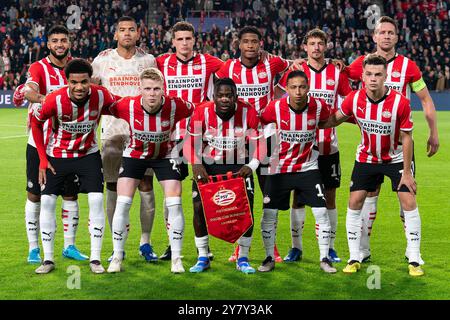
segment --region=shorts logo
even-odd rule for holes
[[[310,120],[308,120],[307,123],[309,126],[312,126],[316,124],[316,120],[312,119]]]
[[[263,198],[263,203],[266,204],[270,203],[271,200],[270,197],[266,196]]]
[[[161,121],[161,126],[164,127],[171,125],[170,124],[170,122],[168,121],[163,121],[162,123]]]
[[[401,73],[397,71],[395,71],[391,73],[393,79],[394,78],[399,78],[401,75]]]
[[[193,191],[192,193],[192,197],[193,199],[197,197],[198,196],[198,192],[197,191]]]
[[[267,78],[267,73],[265,72],[261,72],[258,74],[258,78],[263,79],[263,78]]]
[[[392,114],[388,111],[384,111],[382,114],[383,117],[386,118],[391,118]]]
[[[122,167],[120,167],[119,172],[120,175],[124,170],[124,168]]]
[[[41,188],[41,192],[44,191],[45,187],[45,184],[42,184],[40,190]]]
[[[91,117],[94,117],[98,115],[98,111],[94,110],[95,111],[91,111],[90,114]]]
[[[29,179],[27,184],[29,188],[33,188],[33,182],[30,180]]]
[[[200,65],[194,65],[193,68],[195,70],[201,70],[202,66]]]
[[[354,186],[353,185],[353,181],[350,181],[350,187]]]
[[[222,189],[215,193],[213,197],[213,201],[216,205],[221,206],[225,206],[229,205],[234,202],[236,198],[236,194],[231,190],[226,189]]]
[[[335,85],[335,81],[332,79],[327,79],[326,84],[329,86],[334,86]]]

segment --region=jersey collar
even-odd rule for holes
[[[378,100],[376,101],[372,100],[367,94],[367,91],[365,91],[366,97],[369,101],[370,103],[374,104],[378,104],[385,100],[389,95],[391,91],[392,90],[388,87],[386,88],[388,89],[385,94],[385,95]]]
[[[140,101],[140,105],[143,111],[149,115],[155,115],[161,111],[163,106],[164,106],[165,102],[165,96],[162,96],[161,104],[159,108],[155,112],[151,113],[146,110],[143,106],[143,99],[141,94]]]

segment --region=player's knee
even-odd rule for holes
[[[106,140],[103,142],[102,155],[103,161],[110,161],[110,159],[115,159],[113,158],[121,157],[122,155],[123,148],[122,148],[121,144],[116,141],[112,140]]]
[[[144,177],[140,182],[138,186],[139,191],[144,192],[149,192],[153,190],[153,177],[151,176],[144,176]]]
[[[403,210],[404,211],[411,211],[416,209],[417,207],[417,205],[415,197],[411,195],[412,196],[404,197],[401,201],[401,207]]]
[[[68,195],[61,197],[64,199],[62,200],[69,201],[77,201],[78,197],[77,195]]]
[[[41,201],[41,197],[42,196],[38,195],[28,192],[27,196],[28,200],[34,203],[39,203]]]
[[[106,185],[107,190],[115,192],[117,192],[117,182],[107,182]]]

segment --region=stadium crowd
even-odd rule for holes
[[[186,18],[190,10],[202,11],[221,10],[231,11],[232,26],[223,30],[213,26],[211,33],[204,32],[199,28],[196,37],[196,50],[209,53],[224,60],[240,55],[236,40],[239,28],[248,25],[258,26],[264,36],[264,48],[269,52],[291,59],[306,56],[301,47],[302,40],[307,31],[317,26],[328,33],[329,39],[327,56],[344,60],[348,65],[359,56],[373,51],[374,44],[371,40],[371,31],[367,27],[367,16],[365,12],[371,3],[367,0],[358,1],[348,0],[329,1],[321,0],[252,0],[239,1],[171,0],[161,1],[156,12],[158,19],[156,24],[147,24],[148,2],[143,0],[111,1],[104,0],[93,2],[82,0],[76,3],[81,9],[81,28],[74,34],[72,46],[72,56],[83,57],[91,61],[103,50],[114,46],[113,36],[115,28],[114,22],[121,16],[125,14],[133,16],[138,23],[140,30],[140,46],[156,56],[162,53],[171,52],[170,28],[177,22]],[[384,14],[397,18],[401,27],[397,48],[398,52],[415,61],[423,72],[423,76],[430,90],[442,91],[450,88],[450,54],[449,17],[450,7],[447,1],[420,1],[414,0],[398,1],[384,1]],[[25,81],[26,71],[31,63],[48,55],[46,44],[45,32],[55,23],[65,23],[70,15],[65,12],[73,1],[63,0],[53,0],[38,5],[36,1],[24,0],[17,1],[5,0],[0,5],[0,42],[1,48],[0,71],[0,90],[10,90]]]

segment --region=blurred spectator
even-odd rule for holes
[[[243,0],[239,1],[225,0],[164,0],[155,5],[157,23],[147,23],[149,1],[137,0],[103,0],[92,2],[80,0],[76,4],[81,8],[81,29],[72,31],[72,55],[92,60],[100,51],[116,46],[113,37],[118,17],[129,14],[137,20],[140,37],[139,46],[154,55],[172,51],[170,28],[176,22],[187,18],[189,10],[205,11],[226,10],[230,12],[232,20],[231,26],[221,30],[216,24],[208,35],[204,32],[201,23],[197,28],[195,50],[212,54],[223,59],[234,58],[240,55],[237,40],[237,31],[245,25],[253,25],[259,28],[263,35],[263,48],[269,52],[290,59],[306,57],[301,44],[307,31],[315,27],[322,28],[328,35],[329,49],[326,56],[344,60],[348,65],[359,56],[374,51],[371,31],[367,27],[367,18],[363,15],[371,3],[367,0],[356,1],[352,0]],[[423,72],[424,78],[430,90],[449,90],[450,47],[448,1],[393,0],[383,2],[382,13],[397,18],[400,28],[397,51],[415,61]],[[0,73],[3,83],[0,88],[13,87],[24,78],[29,64],[47,55],[45,32],[54,24],[65,24],[69,16],[66,11],[72,0],[55,0],[39,6],[36,1],[18,1],[2,1],[0,5],[0,46],[1,50]],[[209,12],[211,17],[219,13]]]

